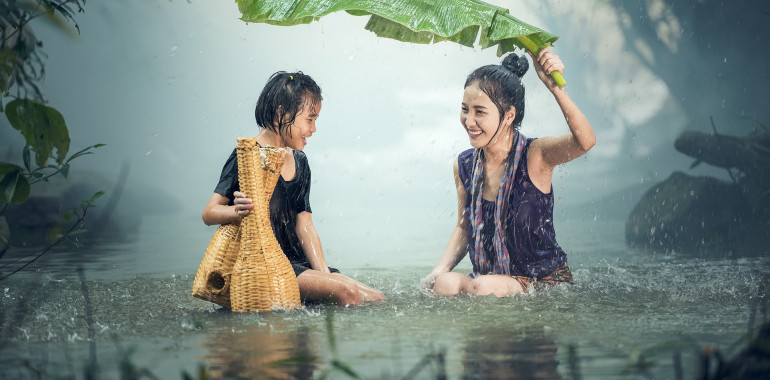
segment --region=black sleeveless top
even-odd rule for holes
[[[296,172],[294,178],[290,181],[286,181],[280,176],[270,201],[270,218],[273,231],[284,253],[292,264],[299,264],[306,267],[310,266],[300,244],[296,231],[296,220],[297,214],[304,211],[312,212],[309,201],[309,197],[311,178],[311,173],[306,155],[303,151],[293,150]],[[233,205],[234,198],[233,193],[240,190],[238,176],[237,156],[235,148],[223,167],[219,182],[214,191],[216,193],[224,196],[229,199],[228,205]]]

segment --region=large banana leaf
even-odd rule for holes
[[[476,0],[236,0],[242,15],[242,20],[248,22],[256,22],[287,26],[309,23],[333,12],[342,11],[358,16],[371,16],[365,28],[380,36],[415,43],[433,43],[443,41],[450,41],[472,47],[477,40],[482,49],[497,45],[497,55],[500,56],[517,48],[529,50],[536,54],[543,48],[555,41],[558,37],[514,18],[507,9]],[[566,83],[559,73],[555,72],[551,75],[562,88]]]

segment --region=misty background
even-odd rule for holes
[[[302,71],[312,76],[323,89],[324,102],[316,130],[306,149],[312,172],[311,204],[315,223],[331,266],[344,267],[432,266],[439,260],[456,219],[456,197],[451,166],[458,153],[471,146],[458,118],[465,77],[478,66],[501,62],[494,49],[480,50],[446,42],[422,46],[380,38],[364,29],[367,18],[337,12],[311,24],[289,27],[243,23],[234,1],[90,1],[76,18],[82,32],[74,38],[39,21],[33,27],[48,56],[43,91],[49,104],[62,112],[69,128],[72,152],[96,143],[108,145],[74,162],[68,183],[33,187],[33,194],[62,192],[68,186],[81,186],[85,195],[102,189],[113,193],[122,167],[127,168],[126,186],[111,216],[112,226],[129,225],[127,238],[148,241],[144,254],[158,260],[167,272],[194,273],[215,227],[204,226],[199,216],[218,181],[220,172],[237,139],[258,134],[252,111],[267,77],[276,71]],[[672,141],[684,130],[712,131],[710,116],[720,132],[744,136],[760,123],[769,123],[767,53],[770,1],[699,1],[683,4],[660,0],[615,1],[495,1],[489,2],[510,9],[513,16],[560,36],[553,51],[565,62],[568,93],[593,123],[598,144],[585,156],[558,168],[553,183],[556,200],[555,224],[559,240],[572,259],[580,260],[593,236],[622,242],[625,217],[645,190],[677,171],[727,178],[727,173],[704,165],[688,170],[693,160],[675,151]],[[531,69],[523,79],[527,92],[523,133],[530,137],[561,135],[568,131],[559,107]],[[2,118],[0,155],[7,161],[20,161],[24,138]]]

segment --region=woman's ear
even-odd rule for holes
[[[511,106],[509,110],[506,112],[503,120],[503,124],[506,125],[512,125],[516,115],[516,111],[515,107]]]

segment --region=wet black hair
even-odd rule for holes
[[[323,99],[320,88],[310,76],[300,72],[288,73],[280,70],[272,75],[263,89],[258,99],[255,109],[256,123],[261,127],[280,134],[287,131],[290,135],[290,127],[294,122],[297,115],[307,106],[313,107]]]
[[[526,73],[529,68],[529,64],[526,57],[511,53],[505,57],[500,65],[489,65],[483,66],[473,71],[467,78],[464,88],[476,82],[480,90],[484,92],[497,107],[500,115],[500,123],[502,123],[505,114],[511,107],[515,108],[516,115],[513,121],[513,128],[518,130],[524,116],[525,104],[524,100],[525,90],[520,78]]]

